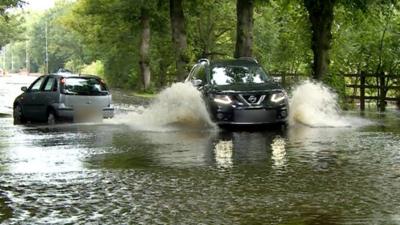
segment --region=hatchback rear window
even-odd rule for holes
[[[64,94],[75,95],[89,95],[93,96],[100,95],[105,95],[109,94],[108,90],[104,82],[101,80],[97,78],[87,77],[70,77],[68,78],[64,78],[61,80],[62,86],[62,91]]]

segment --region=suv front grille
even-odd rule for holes
[[[238,94],[237,99],[241,102],[245,104],[250,106],[259,105],[265,100],[266,96],[267,95],[253,94]]]

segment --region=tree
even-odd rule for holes
[[[136,1],[126,0],[81,0],[75,3],[73,16],[71,16],[67,26],[78,33],[83,42],[91,61],[101,61],[104,66],[104,72],[108,82],[114,86],[128,88],[136,88],[148,91],[155,87],[153,80],[158,82],[158,84],[165,84],[166,80],[172,60],[171,36],[169,26],[169,4],[159,0]]]
[[[150,19],[148,9],[142,6],[141,9],[140,16],[140,20],[142,31],[141,35],[140,48],[140,62],[139,60],[141,77],[142,79],[143,89],[146,90],[150,87],[150,80],[151,76],[150,67],[150,54],[149,50],[150,46]]]
[[[312,77],[317,80],[319,80],[326,74],[328,70],[329,60],[329,50],[331,47],[332,36],[331,31],[334,18],[334,7],[337,0],[304,0],[304,4],[309,14],[309,19],[311,26],[312,39],[311,40],[311,46],[313,53]]]
[[[366,84],[383,87],[377,91],[373,89],[366,90],[369,95],[373,95],[382,97],[377,101],[377,106],[384,112],[386,103],[383,98],[386,96],[394,97],[398,96],[395,89],[389,90],[388,87],[397,86],[396,79],[399,79],[400,61],[398,57],[400,53],[400,44],[398,41],[398,37],[400,30],[400,14],[398,10],[399,3],[393,4],[382,4],[381,1],[376,3],[369,3],[367,14],[364,10],[350,10],[344,5],[340,5],[336,7],[335,16],[336,25],[332,31],[334,38],[331,55],[332,55],[331,75],[347,73],[361,73],[376,74],[376,77],[366,77]],[[352,95],[357,95],[357,89],[354,89]],[[352,83],[357,82],[353,80]]]
[[[16,7],[20,6],[23,2],[20,0],[4,0],[0,1],[0,49],[4,46],[9,43],[21,32],[21,27],[18,25],[20,25],[22,21],[21,20],[18,16],[14,15],[10,15],[6,10],[9,8]]]
[[[172,34],[172,40],[176,54],[175,52],[176,68],[176,75],[179,80],[183,80],[186,75],[186,66],[189,61],[187,54],[187,40],[185,28],[185,17],[183,12],[182,1],[184,0],[170,0],[170,15]]]
[[[254,0],[237,0],[237,4],[236,8],[237,12],[237,19],[236,46],[234,56],[235,58],[244,57],[252,57],[253,27],[253,22],[254,22],[253,18]]]
[[[28,31],[28,36],[30,40],[31,65],[33,70],[38,69],[44,71],[46,70],[45,65],[45,57],[46,51],[45,47],[46,39],[45,30],[47,25],[47,36],[49,63],[48,61],[49,72],[55,72],[60,68],[65,68],[67,63],[72,65],[74,72],[80,72],[80,65],[85,64],[85,54],[83,45],[77,33],[65,26],[65,19],[71,12],[73,5],[72,3],[64,2],[61,1],[56,3],[55,7],[50,9],[37,17],[36,21]],[[31,18],[27,18],[27,20],[34,20],[35,15],[31,15]]]
[[[6,17],[0,16],[0,49],[7,44],[14,40],[17,40],[21,39],[20,35],[23,31],[23,27],[19,26],[23,23],[23,19],[16,15],[12,15],[14,16],[8,16]]]
[[[382,5],[392,5],[398,2],[395,0],[359,0],[355,1],[347,0],[304,0],[303,3],[308,12],[312,36],[311,41],[311,45],[314,56],[312,77],[320,81],[328,71],[328,67],[330,63],[329,56],[329,49],[331,48],[332,36],[332,25],[334,21],[334,9],[337,3],[341,3],[349,11],[355,11],[360,9],[366,12],[369,6],[373,5],[377,6]]]
[[[192,53],[191,57],[196,59],[203,58],[207,58],[212,59],[231,56],[233,54],[235,43],[234,43],[236,28],[235,30],[236,20],[236,4],[230,0],[205,0],[201,1],[191,1],[186,7],[187,13],[187,24],[188,42]]]
[[[0,3],[0,16],[7,16],[6,10],[9,8],[20,6],[24,3],[22,0],[2,0]]]
[[[83,43],[86,53],[87,61],[101,61],[104,66],[105,77],[110,85],[127,88],[128,87],[143,88],[143,79],[140,68],[140,46],[142,33],[141,13],[142,5],[136,1],[120,0],[106,0],[102,1],[98,0],[79,0],[74,6],[72,13],[66,23],[66,26],[77,33],[79,38]]]
[[[312,52],[310,46],[310,39],[309,24],[306,9],[297,1],[275,0],[265,4],[261,4],[257,5],[257,9],[254,16],[254,41],[253,54],[266,70],[272,73],[307,74],[311,71],[309,63],[312,58]]]

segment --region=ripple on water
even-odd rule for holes
[[[55,128],[12,126],[10,118],[0,118],[0,125],[0,222],[16,224],[88,224],[92,223],[113,224],[268,224],[395,224],[398,220],[400,196],[399,155],[400,138],[398,133],[379,127],[320,129],[290,127],[288,133],[271,131],[251,132],[177,130],[173,132],[152,132],[136,131],[121,125],[104,124],[60,126]],[[45,170],[16,170],[15,166],[22,162],[28,169],[35,162],[40,162]],[[2,168],[4,162],[8,168]]]

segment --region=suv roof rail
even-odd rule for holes
[[[198,63],[206,62],[207,64],[211,64],[210,63],[209,59],[205,58],[202,58],[198,60]]]
[[[254,63],[258,63],[257,59],[256,59],[252,57],[239,57],[238,59],[246,60],[256,62]]]

